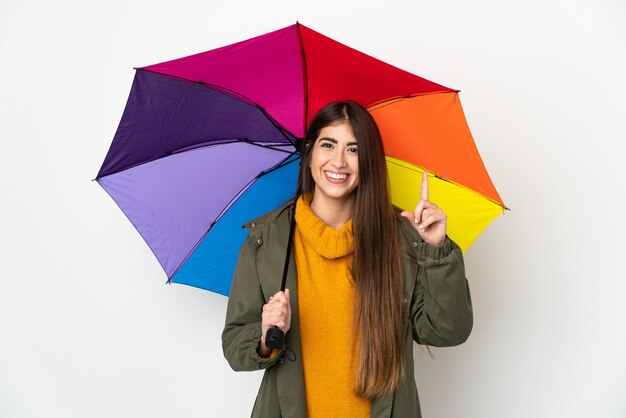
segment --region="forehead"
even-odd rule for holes
[[[318,140],[326,138],[334,139],[340,141],[349,141],[353,142],[358,141],[354,134],[351,125],[347,122],[341,122],[337,123],[324,127],[320,132],[317,139]]]

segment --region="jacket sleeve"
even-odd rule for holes
[[[274,365],[282,355],[282,349],[278,354],[274,353],[268,358],[260,357],[257,350],[261,337],[261,328],[262,308],[265,303],[264,297],[258,277],[255,259],[255,248],[249,236],[242,246],[236,266],[227,307],[225,325],[222,335],[222,346],[225,357],[234,371],[247,371],[263,369]]]
[[[413,245],[417,251],[417,276],[409,315],[412,320],[414,340],[420,344],[443,347],[459,345],[467,340],[471,332],[473,324],[473,316],[471,299],[468,282],[466,278],[462,252],[456,243],[446,237],[444,244],[438,247],[433,246],[422,241],[415,241]]]

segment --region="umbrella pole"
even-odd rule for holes
[[[295,227],[295,209],[296,203],[294,203],[294,207],[291,221],[290,226],[290,230],[289,234],[287,250],[285,260],[281,285],[281,291],[285,291],[287,275],[288,271],[291,251],[293,242],[293,238]]]
[[[265,343],[268,348],[284,349],[285,344],[285,336],[282,330],[275,326],[267,330],[266,335]],[[286,281],[289,265],[291,251],[295,226],[295,209],[297,198],[295,203],[294,201],[294,207],[292,215],[286,255],[281,286],[281,291],[285,292]]]

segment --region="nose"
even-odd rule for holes
[[[331,162],[332,166],[338,168],[342,168],[346,166],[347,164],[344,152],[337,148],[333,154]]]

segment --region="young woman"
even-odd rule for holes
[[[397,210],[391,202],[383,145],[377,126],[369,113],[355,102],[333,102],[319,111],[312,121],[305,137],[296,200],[247,224],[249,235],[242,248],[234,276],[222,339],[225,356],[234,370],[266,370],[252,413],[252,417],[421,417],[414,376],[413,342],[435,346],[456,346],[468,339],[473,323],[470,295],[461,250],[446,236],[446,214],[428,199],[428,177],[424,172],[420,200],[413,212]],[[292,216],[296,218],[293,245],[285,293],[280,291]],[[266,346],[266,331],[276,326],[285,333],[285,348],[272,350]]]

